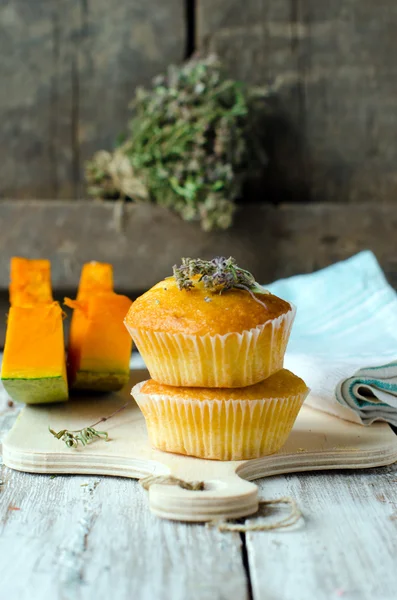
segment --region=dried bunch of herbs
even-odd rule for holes
[[[124,198],[139,201],[152,201],[170,208],[187,221],[200,220],[204,230],[228,228],[232,223],[236,199],[240,194],[243,181],[262,167],[266,158],[262,145],[257,137],[256,117],[257,107],[256,96],[241,83],[225,77],[221,65],[215,56],[202,59],[193,59],[179,67],[171,66],[166,75],[157,77],[149,89],[139,88],[132,106],[134,111],[126,138],[114,153],[99,151],[85,167],[89,194],[104,198]]]

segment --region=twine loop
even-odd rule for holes
[[[288,505],[291,508],[289,514],[285,517],[273,523],[268,523],[258,520],[254,522],[246,524],[230,523],[227,521],[213,521],[207,524],[208,527],[216,527],[220,531],[227,531],[244,533],[258,531],[268,531],[290,527],[298,522],[303,516],[294,499],[290,497],[282,497],[278,498],[265,500],[259,500],[259,507],[264,506],[270,506],[278,504]]]
[[[139,482],[147,492],[151,486],[155,484],[168,485],[176,485],[186,490],[193,491],[204,491],[204,482],[197,481],[195,482],[188,482],[170,475],[158,476],[152,475],[140,479]]]
[[[280,504],[286,505],[290,507],[290,511],[287,516],[273,523],[267,523],[262,521],[258,521],[247,524],[231,523],[227,521],[212,521],[206,524],[209,527],[215,527],[220,531],[224,531],[239,532],[243,533],[257,531],[268,531],[290,527],[297,523],[303,516],[294,499],[290,497],[282,497],[278,498],[265,500],[259,500],[258,506],[272,506]],[[176,485],[186,490],[193,491],[202,491],[206,488],[203,481],[196,481],[188,482],[170,475],[157,476],[150,475],[138,481],[147,492],[153,484],[170,485]]]

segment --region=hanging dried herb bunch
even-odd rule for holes
[[[138,88],[132,106],[134,111],[125,140],[114,152],[99,151],[85,167],[89,194],[103,198],[122,198],[137,201],[152,201],[170,208],[187,220],[200,220],[203,228],[208,231],[215,228],[226,229],[231,225],[235,207],[235,200],[240,194],[243,181],[264,166],[265,154],[256,134],[257,95],[239,82],[226,78],[216,57],[212,56],[203,59],[194,59],[179,67],[171,66],[166,75],[157,77],[149,89]]]

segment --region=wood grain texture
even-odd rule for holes
[[[178,0],[147,0],[122,0],[113,5],[106,0],[60,0],[50,3],[45,0],[11,0],[0,4],[0,117],[2,125],[0,139],[0,196],[19,198],[68,198],[81,196],[83,162],[101,148],[112,149],[118,135],[125,131],[129,111],[128,107],[137,85],[147,83],[170,63],[182,61],[185,45],[184,5]]]
[[[240,536],[236,534],[223,534],[214,529],[200,525],[176,524],[160,520],[149,513],[147,494],[136,481],[118,478],[78,476],[74,477],[29,475],[12,471],[4,467],[1,460],[1,441],[15,419],[19,409],[6,407],[6,394],[0,389],[0,519],[0,563],[1,597],[10,600],[41,600],[48,597],[57,600],[105,600],[117,591],[117,598],[121,600],[184,600],[189,597],[199,600],[223,600],[228,597],[237,600],[248,600],[248,585],[242,557]]]
[[[346,600],[371,600],[376,597],[385,600],[393,600],[396,594],[397,574],[395,567],[395,558],[397,547],[396,529],[397,525],[396,466],[363,473],[336,472],[331,474],[322,473],[271,478],[260,483],[260,496],[266,498],[289,496],[294,497],[304,513],[304,520],[293,529],[284,531],[246,534],[247,549],[254,600],[265,598],[289,600],[305,600],[312,598],[323,600],[342,598]],[[277,511],[279,517],[283,512]]]
[[[234,256],[238,262],[254,273],[258,281],[265,284],[279,278],[301,273],[308,273],[348,257],[361,250],[369,248],[374,251],[392,284],[397,287],[397,261],[395,251],[395,233],[397,226],[397,213],[393,204],[381,205],[369,203],[348,206],[324,203],[299,205],[283,204],[277,207],[264,205],[244,205],[236,218],[234,227],[228,231],[208,233],[202,231],[197,223],[185,223],[176,215],[161,207],[148,204],[127,204],[121,224],[114,203],[110,202],[37,201],[27,202],[2,201],[0,205],[0,290],[6,291],[8,287],[10,257],[14,255],[49,258],[52,263],[52,281],[55,290],[75,291],[83,262],[94,260],[110,262],[114,265],[115,285],[117,290],[132,294],[143,291],[170,274],[172,266],[184,256],[199,256],[203,258],[212,258],[217,255]]]
[[[392,0],[382,0],[376,5],[370,0],[336,0],[332,2],[313,0],[247,0],[242,11],[240,2],[225,0],[198,0],[198,38],[202,47],[218,53],[233,76],[248,82],[262,85],[275,81],[279,96],[274,106],[274,115],[268,124],[270,167],[263,189],[263,195],[276,200],[310,198],[320,201],[396,201],[397,179],[394,166],[397,156],[397,146],[393,132],[396,124],[395,99],[397,92],[397,74],[394,61],[396,46],[397,4]]]
[[[8,600],[41,600],[46,597],[65,600],[78,598],[103,600],[117,591],[117,597],[123,600],[160,600],[194,598],[206,600],[229,598],[247,599],[247,585],[242,561],[240,536],[236,535],[226,536],[214,529],[166,522],[150,515],[147,506],[146,492],[134,481],[114,478],[60,477],[52,478],[7,471],[0,495],[0,570],[3,595]]]

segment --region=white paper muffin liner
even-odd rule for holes
[[[202,336],[157,332],[132,328],[126,323],[127,328],[141,355],[153,379],[165,385],[191,387],[244,387],[260,382],[282,368],[285,352],[296,311],[294,306],[290,311],[253,329],[244,331],[241,333],[233,332],[222,335],[207,335]]]
[[[299,394],[281,398],[270,398],[250,400],[196,400],[192,389],[192,399],[182,399],[164,394],[145,394],[140,391],[145,381],[134,386],[131,392],[138,404],[145,418],[150,440],[153,446],[164,451],[194,456],[207,459],[228,460],[239,460],[256,458],[277,452],[284,444],[291,430],[308,391]]]

